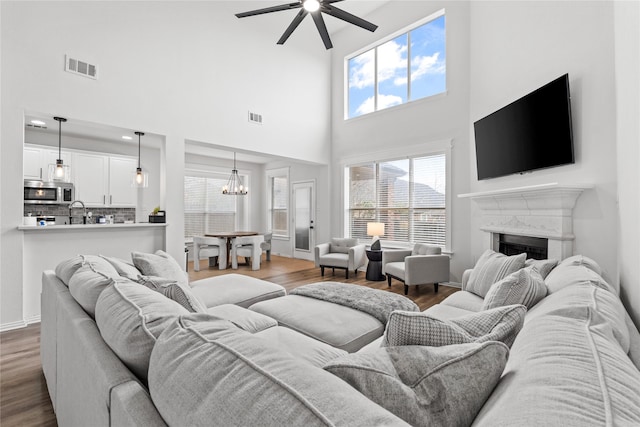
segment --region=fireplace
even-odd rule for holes
[[[548,239],[542,238],[501,233],[496,235],[498,239],[497,246],[498,251],[508,256],[515,255],[522,253],[527,253],[527,258],[538,259],[548,259]]]
[[[573,233],[573,209],[580,194],[591,186],[561,185],[551,183],[531,186],[458,195],[462,198],[469,198],[474,201],[479,209],[478,224],[483,236],[482,247],[510,254],[527,252],[529,258],[554,258],[560,260],[573,255],[573,244],[575,237]]]

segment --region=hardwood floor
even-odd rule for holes
[[[26,328],[0,333],[0,427],[57,426],[55,417],[48,393],[40,362],[40,324],[33,324]],[[386,281],[372,282],[366,280],[364,272],[360,272],[354,277],[352,273],[347,281],[344,270],[336,270],[334,275],[330,269],[325,269],[325,276],[321,277],[319,268],[315,268],[313,262],[273,256],[272,261],[266,262],[263,257],[262,268],[257,271],[251,271],[250,266],[240,265],[238,270],[209,268],[206,261],[200,261],[201,271],[195,273],[192,263],[189,263],[189,280],[193,281],[209,277],[234,273],[247,275],[281,284],[289,291],[300,285],[322,281],[335,281],[355,284],[402,294],[403,284],[394,280],[389,288]],[[441,285],[436,295],[432,285],[409,289],[409,296],[422,310],[438,303],[459,289]]]

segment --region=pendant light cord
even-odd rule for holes
[[[58,121],[59,123],[59,154],[58,159],[61,159],[61,125],[62,121]]]

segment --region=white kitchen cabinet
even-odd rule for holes
[[[137,200],[137,189],[131,185],[137,168],[137,160],[133,158],[115,157],[111,156],[109,159],[109,205],[122,207],[127,206],[135,207]]]
[[[97,207],[136,207],[137,197],[137,190],[131,184],[137,165],[137,159],[96,154],[74,153],[74,180],[76,192],[76,199],[82,200],[86,206]]]
[[[81,200],[87,206],[105,206],[108,202],[108,161],[109,157],[104,155],[83,153],[74,153],[73,158],[75,196],[76,200]]]
[[[49,175],[50,165],[55,165],[59,155],[58,150],[50,147],[29,146],[25,146],[23,152],[23,179],[51,181],[53,177]],[[62,159],[65,165],[71,165],[72,157],[71,153],[64,150],[62,152]],[[73,167],[71,170],[71,177],[67,180],[73,183]]]

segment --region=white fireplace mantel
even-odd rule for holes
[[[496,235],[501,234],[510,234],[545,238],[549,240],[549,258],[556,258],[563,259],[572,255],[574,235],[573,230],[573,209],[578,198],[583,191],[593,187],[588,185],[560,185],[556,183],[546,184],[458,195],[459,198],[469,198],[477,204],[481,211],[481,220],[480,229],[486,233],[486,246],[495,250]]]

